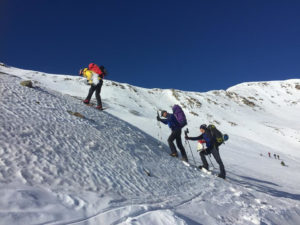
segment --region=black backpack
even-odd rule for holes
[[[221,145],[223,142],[224,144],[225,139],[224,141],[224,136],[215,126],[211,124],[211,126],[210,124],[207,128],[209,131],[217,147]]]

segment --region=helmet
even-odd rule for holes
[[[199,140],[197,145],[197,149],[198,151],[202,151],[206,149],[206,145],[205,141]]]

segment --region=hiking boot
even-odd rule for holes
[[[101,110],[103,110],[102,106],[100,105],[99,104],[96,108],[96,109]]]
[[[176,153],[171,153],[170,156],[174,157],[178,157],[178,154]]]
[[[225,175],[221,174],[218,174],[218,177],[224,179],[226,178]]]
[[[203,169],[210,170],[207,168],[202,165],[201,164],[198,168],[201,169]]]
[[[89,104],[89,99],[88,101],[87,99],[82,102],[85,104]]]
[[[182,159],[181,160],[185,162],[188,162],[188,159],[186,157],[182,157]]]

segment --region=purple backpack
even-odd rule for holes
[[[173,113],[178,122],[181,127],[183,127],[188,124],[187,123],[186,117],[181,107],[180,106],[175,104],[172,108]]]

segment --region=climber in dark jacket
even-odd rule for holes
[[[211,154],[213,155],[216,161],[219,165],[220,169],[220,174],[217,176],[224,179],[226,178],[226,172],[222,161],[219,152],[219,150],[216,144],[215,145],[216,141],[212,136],[210,132],[205,124],[204,124],[200,126],[200,132],[202,133],[200,136],[196,137],[188,137],[186,133],[185,139],[190,140],[205,140],[207,148],[204,150],[200,152],[200,156],[203,163],[203,166],[200,166],[201,169],[202,167],[208,170],[208,166],[209,167],[205,156]]]
[[[157,120],[169,126],[169,127],[172,131],[172,132],[168,139],[168,143],[171,150],[171,154],[169,154],[173,157],[178,157],[178,154],[175,146],[173,142],[176,138],[176,142],[177,146],[180,150],[182,156],[182,160],[188,162],[187,156],[184,148],[182,144],[181,136],[182,128],[179,124],[177,120],[173,114],[170,114],[163,110],[160,115],[166,119],[161,119],[158,114],[157,119]]]

